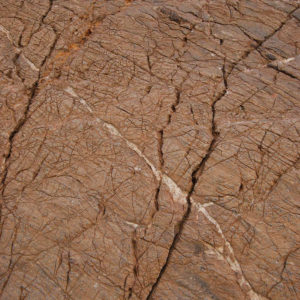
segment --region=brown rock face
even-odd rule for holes
[[[300,240],[299,235],[300,153],[300,9],[298,0],[138,0],[134,1],[50,0],[0,0],[0,114],[1,120],[0,157],[0,299],[9,299],[296,299],[300,298]]]

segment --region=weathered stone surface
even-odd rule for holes
[[[0,148],[1,154],[0,299],[296,299],[300,297],[299,180],[300,84],[300,55],[299,2],[295,0],[215,0],[131,0],[101,1],[79,0],[0,0],[0,107],[1,125]]]

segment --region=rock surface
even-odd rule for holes
[[[298,0],[116,0],[112,1],[70,0],[0,0],[0,110],[1,123],[0,149],[1,153],[0,292],[2,299],[300,299],[299,181],[300,121],[300,9]]]

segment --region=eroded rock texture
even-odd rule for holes
[[[299,184],[300,80],[300,15],[299,0],[159,0],[113,1],[71,0],[0,0],[1,221],[0,226],[0,294],[2,299],[300,299]]]

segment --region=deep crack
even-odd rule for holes
[[[298,79],[299,81],[299,78],[285,70],[279,68],[279,67],[272,64],[268,64],[268,68],[269,67],[275,70],[280,73],[284,74],[294,79]]]
[[[28,115],[34,98],[36,97],[41,79],[42,70],[47,60],[52,54],[54,50],[59,37],[56,31],[53,28],[56,37],[50,48],[48,55],[45,56],[41,64],[36,81],[35,81],[30,89],[29,97],[22,118],[18,122],[10,134],[8,140],[9,145],[8,148],[8,152],[4,156],[4,167],[1,178],[0,185],[2,199],[0,205],[0,224],[2,217],[2,212],[4,193],[6,185],[6,182],[8,171],[10,164],[10,160],[13,149],[13,145],[15,137],[21,130],[28,119]],[[52,8],[53,0],[50,0],[49,10],[46,13],[44,18],[42,18],[42,22]],[[17,59],[17,55],[15,59]]]
[[[187,208],[182,218],[177,225],[177,230],[174,237],[171,245],[165,262],[161,270],[146,299],[150,300],[154,294],[156,289],[159,284],[161,279],[165,272],[170,261],[171,257],[180,238],[185,224],[188,219],[191,212],[192,204],[191,198],[194,191],[196,185],[204,170],[206,163],[211,155],[215,147],[219,134],[217,130],[215,122],[216,108],[215,108],[218,101],[220,101],[227,91],[228,87],[227,78],[225,70],[225,60],[222,68],[224,89],[216,97],[212,103],[211,108],[212,115],[211,124],[211,129],[212,139],[205,155],[202,159],[194,169],[191,175],[191,180],[192,184],[187,194],[186,200]],[[180,93],[178,91],[177,98],[179,102],[180,97]]]
[[[222,70],[223,72],[223,77],[225,73],[225,76],[226,82],[225,86],[227,86],[227,80],[228,78],[235,69],[239,63],[248,58],[248,57],[252,52],[257,50],[258,51],[261,46],[267,41],[274,36],[277,32],[281,30],[284,25],[289,21],[292,16],[292,15],[299,7],[298,5],[297,7],[288,13],[286,19],[282,22],[280,24],[277,28],[263,39],[264,40],[258,41],[255,40],[256,44],[257,43],[253,48],[248,50],[235,62],[231,64],[228,71],[226,73],[225,68],[224,66]],[[225,84],[225,79],[224,82]]]

